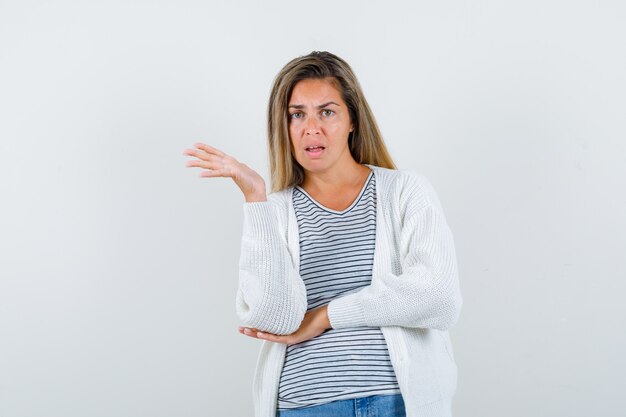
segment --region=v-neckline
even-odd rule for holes
[[[344,210],[337,210],[331,209],[321,204],[301,187],[299,185],[295,187],[304,194],[316,205],[323,210],[337,214],[344,214],[349,211],[355,206],[357,205],[365,191],[374,173],[374,172],[370,167],[370,172],[367,177],[359,193],[352,203]]]

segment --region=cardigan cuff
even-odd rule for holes
[[[261,201],[257,202],[243,202],[243,209],[244,218],[243,227],[243,237],[256,238],[270,235],[276,226],[277,217],[276,216],[275,206],[269,201]]]
[[[328,305],[327,313],[330,324],[333,329],[339,329],[351,327],[362,327],[367,326],[365,319],[364,309],[358,299],[359,295],[358,293],[353,293],[345,296],[333,299]]]

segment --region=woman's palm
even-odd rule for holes
[[[199,159],[186,162],[188,167],[199,167],[207,169],[199,174],[202,177],[229,177],[233,179],[244,195],[247,201],[262,201],[266,199],[265,188],[265,183],[262,177],[255,171],[243,163],[218,149],[203,143],[196,143],[194,146],[198,149],[186,149],[182,154],[196,157]]]

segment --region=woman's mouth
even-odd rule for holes
[[[326,147],[320,146],[313,146],[305,148],[305,151],[310,155],[320,155],[325,148]]]

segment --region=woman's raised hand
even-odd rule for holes
[[[261,176],[255,171],[246,165],[238,161],[233,157],[215,148],[203,143],[195,143],[194,146],[198,149],[185,149],[182,155],[196,156],[197,160],[188,161],[186,167],[199,167],[207,169],[199,174],[202,177],[229,177],[233,179],[244,195],[246,202],[267,201],[265,182]]]

